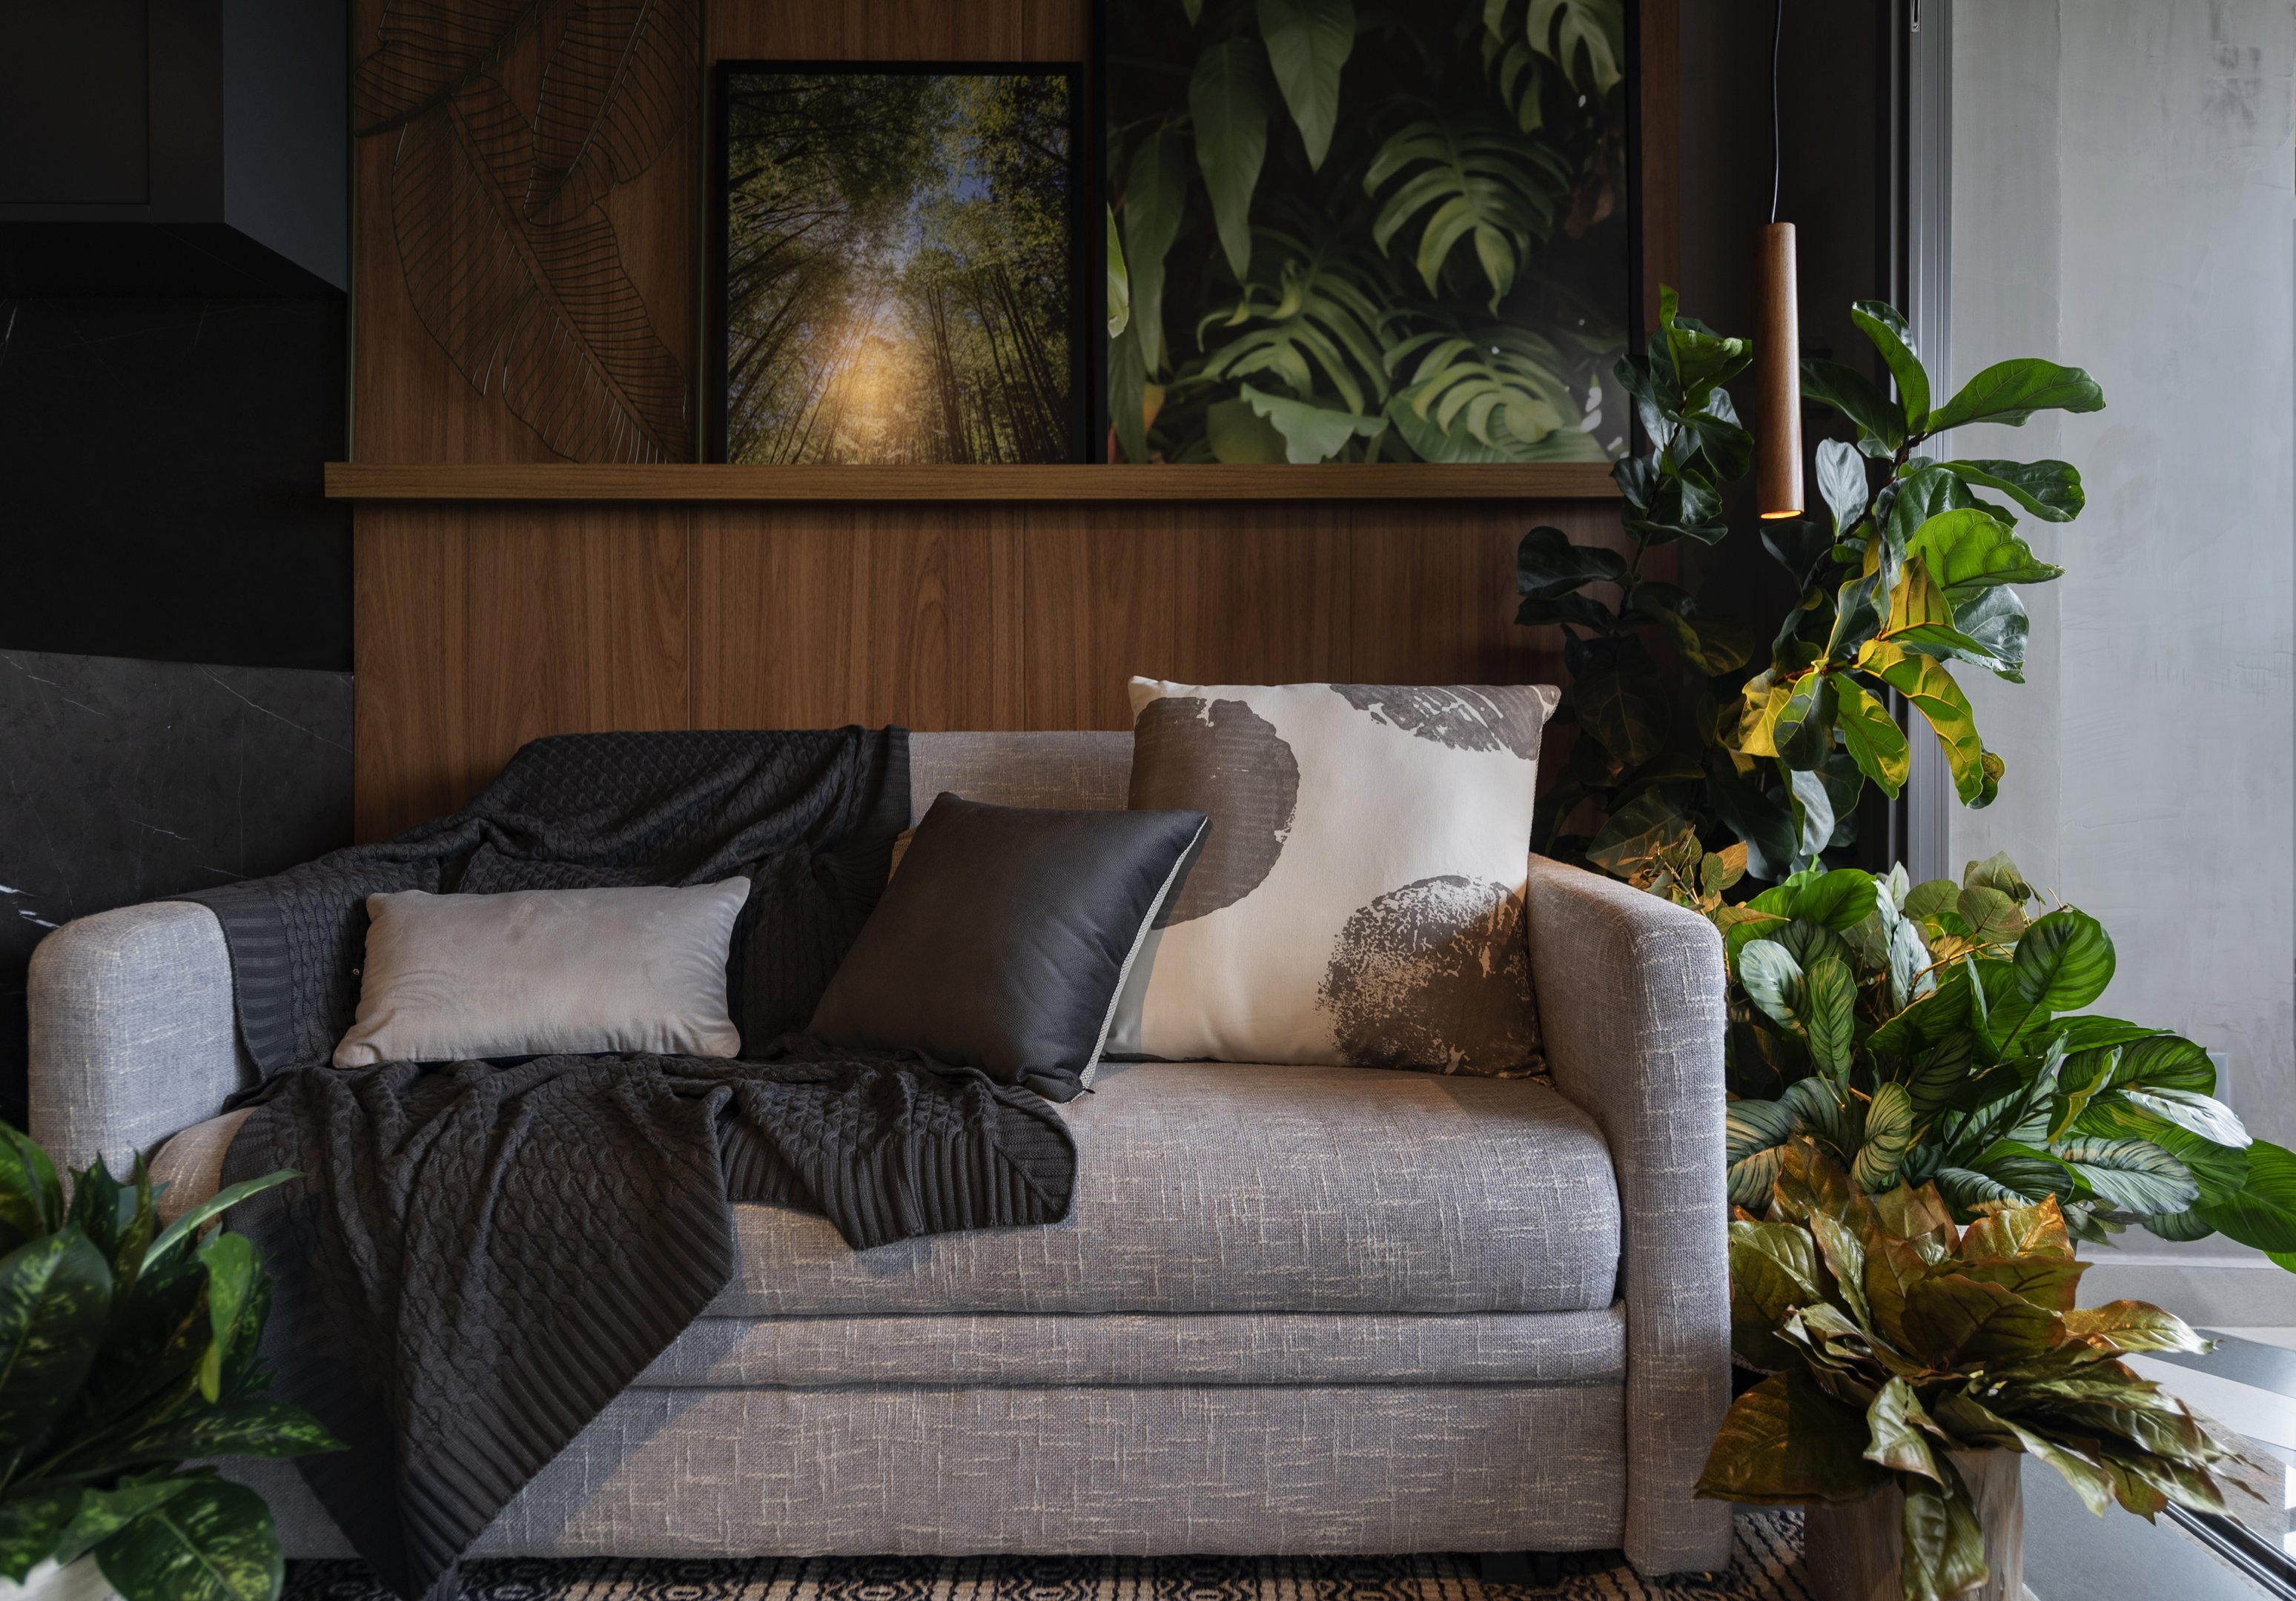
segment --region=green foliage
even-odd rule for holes
[[[2170,1505],[2223,1515],[2238,1446],[2119,1359],[2130,1353],[2206,1351],[2211,1344],[2161,1308],[2129,1301],[2077,1311],[2078,1262],[2057,1198],[2000,1206],[1958,1228],[1938,1186],[1886,1187],[1870,1194],[1808,1139],[1784,1148],[1766,1192],[1767,1221],[1744,1217],[1731,1225],[1733,1337],[1742,1357],[1771,1375],[1734,1401],[1719,1431],[1696,1490],[1702,1497],[1761,1505],[1856,1501],[1890,1483],[1903,1491],[1901,1584],[1909,1601],[1945,1601],[1984,1581],[1983,1528],[1952,1452],[2002,1450],[2030,1454],[2057,1470],[2095,1514],[2115,1502],[2149,1520]]]
[[[1577,731],[1562,779],[1545,802],[1537,839],[1550,854],[1579,855],[1633,881],[1649,884],[1663,871],[1652,852],[1619,853],[1621,839],[1743,843],[1753,878],[1777,882],[1854,842],[1856,809],[1867,782],[1895,796],[1908,780],[1911,747],[1890,705],[1893,692],[1942,744],[1959,798],[1972,807],[1990,803],[2003,777],[2003,762],[1985,747],[1956,668],[1972,667],[2021,682],[2030,621],[2016,588],[2062,576],[2018,535],[2013,505],[2045,522],[2070,521],[2084,505],[2079,472],[2062,461],[1931,460],[1919,447],[1944,428],[1973,421],[2019,423],[2039,409],[2097,410],[2102,392],[2079,371],[2028,359],[1989,367],[1939,407],[1903,317],[1882,302],[1857,302],[1851,316],[1893,380],[1895,396],[1848,366],[1805,362],[1804,397],[1840,413],[1857,438],[1824,440],[1816,448],[1812,515],[1761,525],[1762,544],[1790,576],[1798,597],[1761,660],[1742,621],[1712,614],[1676,584],[1643,575],[1650,550],[1684,539],[1711,545],[1726,537],[1725,489],[1747,473],[1752,445],[1721,385],[1747,365],[1751,348],[1679,314],[1672,290],[1662,290],[1660,326],[1645,354],[1623,360],[1617,376],[1634,396],[1650,448],[1616,467],[1627,547],[1597,569],[1551,529],[1532,530],[1519,553],[1520,623],[1562,625],[1572,681],[1559,720]],[[1583,592],[1592,584],[1616,586],[1614,603]],[[1585,833],[1564,825],[1591,812]]]
[[[1854,869],[1806,870],[1738,904],[1725,898],[1743,869],[1743,846],[1710,856],[1661,820],[1644,870],[1655,891],[1705,914],[1722,933],[1730,976],[1728,1190],[1738,1207],[1763,1205],[1788,1144],[1807,1138],[1867,1192],[1934,1181],[1956,1220],[1968,1222],[1988,1205],[2057,1199],[2069,1227],[2091,1241],[2133,1222],[2169,1239],[2188,1240],[2218,1231],[2269,1252],[2296,1251],[2296,1156],[2251,1138],[2232,1109],[2213,1099],[2214,1070],[2198,1045],[2161,1030],[2081,1012],[2105,992],[2117,962],[2112,939],[2097,920],[2069,906],[2045,911],[2006,856],[1969,864],[1962,880],[1909,885],[1901,868],[1884,878]]]
[[[1390,8],[1349,0],[1116,0],[1111,15],[1109,169],[1131,320],[1110,343],[1110,410],[1114,449],[1128,461],[1605,461],[1623,446],[1625,404],[1604,374],[1619,348],[1626,236],[1617,186],[1625,152],[1624,9],[1619,0],[1439,0],[1434,7]]]
[[[51,1163],[34,1142],[3,1123],[0,1130],[0,1575],[18,1582],[44,1558],[66,1564],[92,1551],[106,1580],[129,1601],[276,1601],[283,1568],[271,1514],[257,1494],[186,1461],[222,1455],[290,1456],[340,1448],[307,1413],[258,1398],[270,1377],[257,1359],[270,1287],[248,1241],[212,1227],[222,1210],[293,1178],[286,1172],[231,1188],[160,1230],[150,1179],[140,1158],[126,1187],[99,1164],[76,1175],[69,1209]]]

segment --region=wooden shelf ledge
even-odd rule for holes
[[[340,500],[413,502],[977,502],[1474,500],[1611,500],[1618,496],[1605,463],[1449,465],[1422,463],[1287,465],[1119,466],[1086,464],[951,467],[746,467],[689,464],[616,465],[536,464],[439,465],[332,462],[325,469],[326,495]]]

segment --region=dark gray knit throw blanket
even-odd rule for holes
[[[529,743],[471,806],[384,844],[350,848],[268,879],[199,895],[222,919],[232,956],[242,1036],[265,1076],[226,1165],[228,1182],[287,1166],[304,1178],[233,1213],[275,1278],[265,1353],[280,1376],[272,1393],[316,1413],[350,1449],[299,1460],[304,1477],[361,1555],[408,1601],[452,1593],[458,1559],[510,1499],[696,1318],[727,1283],[734,1266],[733,1202],[778,1203],[825,1215],[857,1250],[930,1232],[1056,1222],[1069,1212],[1076,1156],[1064,1123],[1047,1102],[968,1070],[823,1046],[800,1029],[879,894],[908,804],[906,733],[849,729],[800,733],[679,732],[559,737]],[[590,1055],[336,1070],[327,1061],[356,1005],[368,894],[414,887],[439,893],[714,881],[738,872],[753,879],[728,971],[742,1059]]]

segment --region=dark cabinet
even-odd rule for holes
[[[332,0],[0,0],[0,293],[20,295],[326,295],[347,284],[347,3]]]

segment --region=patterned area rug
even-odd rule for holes
[[[1555,1587],[1488,1582],[1473,1556],[1232,1558],[879,1558],[699,1561],[523,1559],[473,1562],[464,1568],[462,1601],[1526,1601],[1532,1596],[1570,1601],[1812,1601],[1800,1579],[1801,1525],[1799,1512],[1742,1514],[1737,1520],[1734,1560],[1723,1572],[1645,1582],[1613,1552],[1566,1557],[1564,1576]],[[283,1601],[395,1601],[363,1564],[308,1561],[290,1564]]]

